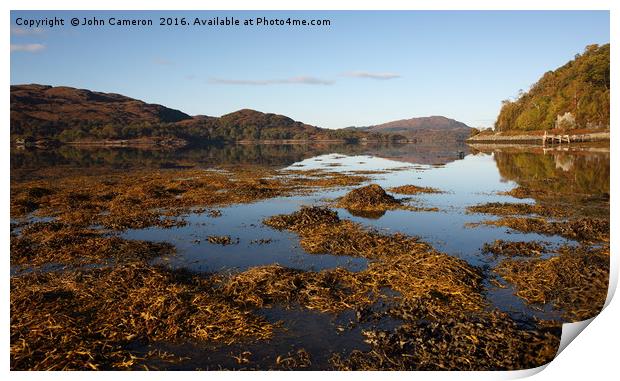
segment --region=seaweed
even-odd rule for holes
[[[239,239],[238,237],[235,241],[229,236],[220,236],[212,235],[207,237],[207,241],[212,244],[218,244],[224,246],[228,245],[237,244],[239,243]]]
[[[484,270],[435,249],[418,238],[400,233],[387,234],[339,217],[336,211],[323,207],[303,207],[292,214],[273,216],[263,221],[267,226],[296,233],[305,252],[366,258],[369,265],[358,273],[340,268],[317,271],[303,271],[275,265],[255,267],[230,274],[195,274],[147,264],[154,258],[175,253],[172,245],[121,239],[113,231],[151,226],[173,227],[185,223],[179,216],[189,212],[203,213],[210,208],[311,192],[315,187],[337,187],[359,185],[369,177],[316,170],[302,171],[278,171],[235,167],[228,170],[177,169],[69,177],[60,182],[50,179],[11,184],[11,214],[55,217],[53,222],[17,223],[11,237],[11,264],[34,267],[52,263],[95,266],[15,275],[11,277],[11,369],[135,369],[145,365],[147,356],[169,358],[169,354],[152,352],[142,356],[132,350],[139,343],[191,341],[219,345],[271,339],[279,323],[269,323],[256,312],[263,307],[303,308],[333,314],[355,311],[356,324],[388,316],[401,323],[395,330],[367,329],[363,332],[371,351],[354,351],[350,356],[332,355],[334,369],[517,369],[541,365],[553,358],[559,341],[559,329],[554,323],[518,322],[490,306],[484,295]],[[602,304],[608,271],[608,249],[562,248],[558,256],[544,260],[538,255],[546,249],[541,243],[495,241],[482,249],[507,258],[494,270],[515,286],[518,294],[531,304],[553,303],[569,319],[591,317]],[[508,218],[493,222],[584,240],[609,240],[609,221],[591,219],[559,221],[531,218],[521,225]],[[350,191],[336,203],[355,215],[378,216],[392,209],[423,210],[403,203],[375,184]],[[310,354],[301,348],[276,357],[273,369],[310,368]],[[520,214],[557,215],[529,204],[499,204],[490,206]],[[438,192],[431,188],[404,186],[390,192],[412,194]],[[208,236],[209,243],[225,245],[238,242],[227,236]],[[232,354],[240,365],[250,362],[250,352]],[[208,210],[210,217],[220,217],[219,209]],[[267,244],[270,238],[249,243]]]
[[[436,188],[428,187],[424,187],[408,184],[409,185],[404,185],[390,188],[389,191],[393,193],[408,195],[414,195],[422,193],[430,193],[428,194],[437,193],[442,193],[444,192]]]
[[[228,170],[177,169],[157,170],[135,170],[128,172],[113,172],[103,175],[99,174],[67,176],[60,181],[56,178],[46,178],[33,181],[11,182],[11,214],[13,218],[25,217],[32,213],[37,216],[53,217],[63,222],[84,227],[98,225],[114,230],[137,229],[151,226],[168,227],[182,226],[185,222],[175,217],[188,212],[193,207],[219,207],[236,204],[248,203],[271,198],[306,193],[317,187],[333,187],[355,185],[367,180],[367,177],[337,173],[330,173],[316,170],[296,172],[294,176],[285,171],[280,171],[244,167]],[[212,217],[221,217],[221,212],[212,208],[208,213]]]
[[[375,329],[366,330],[365,336],[373,349],[369,352],[354,352],[347,360],[333,356],[332,365],[338,369],[429,369],[434,361],[437,369],[510,369],[545,363],[557,341],[557,335],[520,327],[510,318],[492,310],[482,295],[483,272],[462,260],[437,251],[417,238],[398,233],[384,234],[340,218],[334,210],[318,207],[303,207],[295,213],[267,218],[264,223],[277,229],[293,231],[300,236],[302,246],[309,252],[363,257],[369,260],[367,268],[359,273],[337,268],[317,272],[296,270],[276,265],[255,267],[239,273],[198,275],[146,264],[150,257],[137,257],[133,260],[99,268],[57,272],[37,272],[11,277],[11,369],[135,369],[147,361],[132,350],[136,343],[195,340],[201,343],[227,344],[270,339],[278,323],[269,323],[255,313],[260,308],[276,306],[307,309],[336,314],[353,309],[359,322],[387,315],[402,321],[401,326],[391,333]],[[97,231],[78,232],[73,243],[66,224],[56,221],[23,227],[24,238],[36,239],[53,236],[44,243],[56,249],[83,245],[85,240],[100,237]],[[306,368],[312,364],[309,354],[303,349],[276,357],[274,369]],[[249,354],[235,356],[242,364],[249,360]],[[385,307],[375,308],[380,301]]]
[[[239,273],[229,284],[236,286],[226,292],[236,297],[235,301],[257,306],[274,304],[297,305],[322,311],[337,312],[343,309],[355,309],[359,321],[369,314],[388,315],[403,321],[402,325],[391,332],[374,329],[363,332],[372,349],[366,352],[354,351],[347,359],[335,353],[330,360],[335,369],[356,369],[518,369],[542,365],[553,358],[559,342],[558,327],[522,327],[509,316],[491,308],[482,295],[482,271],[457,258],[438,252],[416,238],[397,233],[389,235],[367,230],[357,224],[338,218],[337,213],[325,208],[315,207],[304,207],[295,213],[270,217],[263,223],[276,228],[294,231],[300,236],[301,244],[307,252],[367,257],[370,261],[366,270],[355,273],[340,269],[311,273],[271,266]],[[389,309],[372,312],[371,307],[380,300],[385,300]]]
[[[212,209],[207,212],[207,214],[208,216],[214,218],[220,217],[222,216],[222,212],[220,210],[214,209]]]
[[[490,253],[496,256],[515,257],[539,257],[542,253],[546,253],[547,249],[545,245],[539,242],[533,241],[512,241],[496,240],[492,243],[485,243],[482,248],[482,253]]]
[[[597,218],[584,218],[561,221],[548,221],[543,218],[505,217],[498,220],[488,221],[483,222],[484,224],[498,226],[505,226],[515,230],[528,233],[532,232],[547,235],[558,235],[583,242],[609,242],[609,220]]]
[[[285,355],[277,356],[275,361],[276,369],[286,370],[301,369],[308,368],[312,364],[310,354],[304,349],[302,348],[296,351],[290,351]]]
[[[338,217],[338,213],[329,209],[324,207],[308,206],[302,206],[300,210],[289,215],[278,215],[267,218],[263,220],[263,223],[279,230],[285,230],[300,231],[317,227],[321,225],[330,224],[334,224],[340,222],[340,218]]]
[[[435,212],[440,210],[435,207],[423,207],[411,205],[404,203],[407,199],[397,199],[388,193],[380,186],[376,184],[370,184],[370,185],[355,189],[351,191],[344,196],[338,199],[334,204],[335,207],[346,209],[351,215],[367,218],[376,219],[381,217],[388,210],[393,210],[397,209],[406,210],[417,212]]]
[[[49,222],[38,222],[24,226],[19,235],[11,236],[10,265],[26,266],[31,268],[41,266],[45,264],[79,265],[96,263],[123,262],[145,260],[174,253],[172,244],[124,239],[116,236],[107,235],[100,230],[81,228],[55,221]]]
[[[549,208],[538,204],[516,203],[509,203],[492,202],[468,207],[466,212],[473,213],[491,214],[500,216],[517,215],[531,215],[536,214],[542,216],[563,216],[565,213],[561,210],[557,208]]]
[[[517,290],[516,294],[530,304],[541,304],[551,303],[557,309],[562,311],[564,318],[570,321],[578,321],[587,319],[596,315],[601,311],[607,295],[609,272],[609,247],[594,248],[565,246],[560,249],[556,256],[545,259],[536,258],[526,259],[505,259],[493,270],[506,280],[514,284]]]
[[[37,272],[11,278],[11,370],[125,369],[135,366],[141,360],[129,349],[133,343],[160,340],[196,339],[202,342],[229,343],[241,340],[264,340],[272,336],[273,325],[251,312],[221,297],[211,280],[199,278],[187,273],[159,268],[138,262],[109,268],[43,273]]]
[[[338,200],[337,207],[355,211],[367,211],[386,210],[398,208],[402,206],[401,202],[385,192],[383,188],[376,184],[371,184],[360,188],[354,189]]]
[[[250,244],[263,245],[271,244],[274,240],[271,238],[262,238],[258,239],[252,240],[251,239]]]
[[[454,300],[462,308],[480,309],[484,303],[478,291],[482,277],[480,270],[469,265],[464,261],[436,251],[430,246],[417,238],[398,233],[388,235],[365,229],[359,225],[348,220],[340,220],[335,212],[325,208],[315,207],[304,207],[293,214],[274,216],[263,221],[266,225],[299,233],[301,246],[310,254],[328,253],[334,255],[341,255],[363,257],[372,260],[367,269],[356,274],[355,278],[368,285],[368,288],[377,292],[386,287],[395,290],[404,298],[411,298],[430,293],[439,293]],[[348,278],[341,274],[342,279]]]
[[[496,311],[491,313],[455,314],[451,317],[437,320],[433,319],[425,319],[404,324],[392,331],[376,330],[364,330],[365,341],[371,345],[371,351],[353,351],[347,359],[338,354],[334,354],[330,360],[334,367],[339,370],[511,370],[538,367],[551,361],[555,356],[559,343],[559,327],[540,327],[536,329],[522,329],[511,319],[504,314]]]

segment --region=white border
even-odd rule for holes
[[[56,9],[61,10],[79,9],[90,10],[161,10],[165,9],[180,10],[206,9],[221,10],[279,10],[310,10],[383,9],[402,10],[406,9],[435,10],[611,10],[611,36],[618,36],[618,1],[588,0],[475,0],[471,1],[455,0],[412,0],[408,1],[388,0],[377,1],[363,0],[338,1],[334,0],[265,0],[260,2],[249,0],[207,1],[176,0],[172,2],[160,0],[140,1],[118,0],[93,0],[86,2],[64,0],[56,1],[34,0],[26,1],[6,0],[1,2],[3,10],[1,16],[3,27],[1,31],[5,47],[4,51],[8,53],[10,40],[9,29],[10,10]],[[586,333],[581,335],[536,377],[536,379],[609,379],[618,375],[618,331],[616,323],[620,318],[618,302],[614,301],[586,328]],[[5,147],[2,151],[2,167],[5,173],[2,177],[2,212],[4,216],[1,228],[4,233],[3,244],[5,259],[2,287],[3,312],[1,321],[3,342],[1,359],[4,372],[9,371],[9,267],[8,263],[9,245],[9,155],[8,144],[10,64],[10,55],[5,53],[2,60],[3,80],[5,91],[1,92]],[[352,377],[375,381],[379,378],[436,379],[489,380],[524,377],[542,369],[528,371],[502,372],[358,372],[354,374],[339,372],[322,373],[321,377],[343,379]],[[172,372],[147,373],[116,372],[113,377],[140,379],[148,377],[157,379],[174,377],[209,378],[215,377],[222,380],[287,378],[292,377],[310,379],[318,374],[311,372],[298,372],[293,374],[286,372],[230,372],[211,372],[205,373],[185,372],[181,374]],[[84,377],[109,378],[110,373],[58,373],[12,372],[9,376],[14,379],[33,378],[49,378],[76,379]],[[612,114],[611,124],[615,129],[617,119],[615,97],[615,91],[619,89],[617,72],[618,52],[612,37]],[[612,132],[611,153],[611,193],[614,200],[619,179],[614,170],[618,161],[616,132]],[[617,243],[612,239],[612,269],[610,287],[615,290],[618,276]],[[617,231],[618,205],[614,201],[611,205],[611,231]]]

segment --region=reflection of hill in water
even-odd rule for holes
[[[238,165],[260,165],[276,167],[284,167],[315,156],[333,153],[348,155],[359,155],[364,154],[412,163],[427,164],[443,164],[458,159],[461,152],[467,152],[465,147],[420,146],[413,144],[388,145],[370,144],[363,145],[355,144],[313,144],[309,145],[297,144],[265,144],[261,145],[215,145],[197,148],[185,148],[174,150],[164,150],[129,148],[81,148],[65,146],[55,150],[27,150],[13,149],[11,153],[11,170],[34,170],[50,167],[59,167],[88,169],[105,168],[163,168],[191,166]]]
[[[430,165],[437,164],[446,164],[453,161],[463,159],[470,151],[468,146],[463,143],[448,142],[445,144],[399,144],[384,146],[368,147],[366,154],[396,161],[418,164]]]
[[[610,187],[610,157],[609,150],[600,149],[590,150],[547,150],[539,149],[519,150],[515,149],[503,150],[494,150],[494,155],[500,174],[504,179],[514,181],[535,191],[553,192],[564,195],[568,199],[581,195],[608,195]]]
[[[197,148],[184,148],[173,150],[165,150],[130,148],[106,148],[100,147],[82,148],[63,146],[56,150],[12,150],[11,155],[11,169],[41,168],[47,166],[60,166],[90,168],[106,167],[111,168],[131,168],[135,167],[154,168],[166,168],[180,166],[205,166],[247,164],[271,166],[286,166],[313,156],[331,152],[338,147],[326,146],[292,145],[213,145]]]

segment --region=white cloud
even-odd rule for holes
[[[383,73],[376,73],[361,71],[357,71],[353,72],[344,73],[343,75],[349,77],[359,78],[363,78],[379,80],[387,80],[391,79],[400,78],[401,76],[400,74],[387,72]]]
[[[34,43],[30,44],[11,44],[10,47],[10,51],[13,52],[20,52],[18,51],[35,53],[40,51],[46,48],[45,45],[37,43]]]
[[[44,33],[44,29],[39,27],[31,28],[24,28],[16,26],[12,26],[11,29],[11,34],[16,35],[22,36],[31,35],[40,35]]]
[[[261,86],[277,84],[295,84],[318,85],[330,85],[334,83],[334,81],[321,79],[319,78],[308,76],[300,76],[298,77],[294,77],[282,79],[257,80],[237,79],[228,79],[214,78],[210,80],[211,83],[233,85],[248,85]]]

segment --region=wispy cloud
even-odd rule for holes
[[[45,45],[37,43],[34,43],[30,44],[11,44],[10,47],[10,51],[13,52],[28,52],[35,53],[45,49]]]
[[[331,85],[335,81],[322,79],[310,76],[300,76],[296,77],[280,79],[257,80],[239,79],[231,79],[213,78],[209,81],[216,84],[237,85],[245,85],[262,86],[278,84],[294,84],[317,85]]]
[[[359,78],[363,78],[379,80],[386,80],[400,78],[401,76],[400,74],[387,72],[381,73],[377,73],[361,71],[355,71],[353,72],[344,73],[343,75],[349,77]]]
[[[11,29],[11,34],[20,36],[35,35],[40,35],[44,33],[44,29],[39,27],[31,28],[24,28],[17,26],[12,26]]]
[[[174,66],[174,62],[171,61],[163,58],[158,57],[158,58],[153,59],[153,63],[164,66]]]

